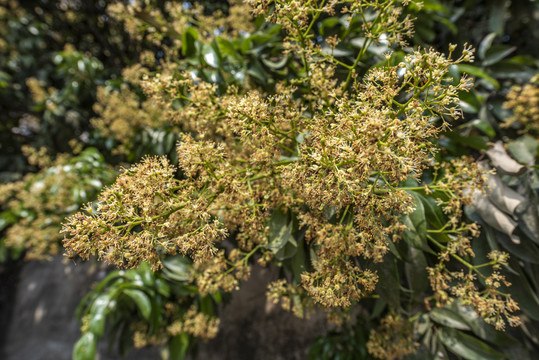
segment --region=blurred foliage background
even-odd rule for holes
[[[157,70],[167,74],[186,69],[200,79],[215,84],[222,93],[231,86],[259,88],[271,93],[277,80],[292,77],[299,71],[288,55],[283,55],[283,33],[279,26],[250,18],[240,1],[145,2],[144,12],[125,12],[130,1],[32,1],[0,0],[0,203],[0,261],[6,264],[17,258],[46,260],[50,255],[61,253],[61,221],[95,198],[102,187],[112,183],[119,169],[148,155],[168,155],[173,159],[181,127],[163,120],[163,109],[149,103],[141,87],[141,77]],[[478,263],[484,262],[489,251],[501,249],[511,253],[509,290],[521,307],[522,326],[500,333],[484,323],[472,311],[458,304],[421,315],[414,331],[421,345],[415,358],[532,359],[539,353],[539,266],[538,74],[539,2],[530,0],[472,0],[450,1],[426,0],[421,11],[410,10],[417,19],[413,45],[433,47],[442,52],[452,43],[468,43],[477,49],[476,63],[453,68],[454,74],[467,73],[477,80],[472,92],[459,94],[465,117],[439,140],[440,161],[466,154],[499,171],[489,179],[491,190],[480,205],[466,209],[466,216],[482,225],[481,237],[474,244]],[[133,346],[166,345],[169,358],[179,359],[197,347],[197,333],[182,332],[158,342],[159,335],[194,306],[209,317],[215,315],[221,296],[200,296],[187,279],[190,263],[172,257],[158,274],[146,268],[112,273],[81,302],[78,316],[83,320],[83,334],[75,348],[76,359],[93,359],[97,341],[107,333],[123,354]],[[409,272],[428,259],[413,248],[422,235],[417,229],[392,253],[394,266],[383,275],[394,280],[395,286],[380,294],[380,299],[367,300],[358,318],[317,340],[308,355],[312,359],[347,359],[370,358],[365,348],[370,330],[379,326],[380,316],[395,304],[427,291],[426,274]],[[345,28],[337,17],[320,17],[316,30],[321,38],[361,29]],[[385,46],[372,45],[359,65],[362,73],[384,61]],[[427,198],[422,198],[422,203],[411,222],[446,216]],[[340,43],[335,55],[341,62],[352,63],[358,48],[353,40]],[[403,58],[404,51],[393,53],[392,62]],[[283,267],[293,272],[291,262],[283,261]]]

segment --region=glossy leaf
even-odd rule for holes
[[[417,249],[413,247],[409,247],[409,258],[411,262],[405,262],[405,274],[409,285],[415,297],[419,297],[429,286],[428,275],[426,268],[427,268],[427,262],[423,251]]]
[[[500,85],[498,81],[486,73],[485,71],[478,67],[466,64],[459,64],[458,67],[460,72],[462,73],[466,73],[473,76],[481,78],[487,81],[493,85],[496,89],[500,89]]]
[[[481,42],[478,48],[478,55],[481,60],[485,59],[486,53],[490,48],[491,47],[494,40],[498,34],[494,32],[489,34],[481,41]]]
[[[105,323],[109,305],[111,301],[111,295],[106,293],[99,296],[94,300],[91,306],[90,310],[89,315],[88,331],[93,333],[100,338],[104,333]]]
[[[495,350],[485,343],[469,335],[463,333],[454,329],[442,328],[438,332],[438,337],[443,344],[452,352],[457,355],[461,356],[465,359],[470,360],[491,360],[506,359],[507,357],[502,353]]]
[[[95,335],[91,332],[85,332],[81,337],[76,343],[74,347],[73,354],[73,360],[95,360],[97,344],[97,340]]]
[[[279,253],[289,242],[296,246],[297,245],[292,235],[292,231],[293,227],[291,222],[288,222],[288,217],[285,213],[278,209],[273,212],[273,213],[270,219],[269,228],[269,242],[267,246],[271,251],[275,254]]]
[[[182,333],[172,338],[169,346],[170,356],[170,360],[183,360],[186,356],[189,345],[189,335]]]
[[[462,319],[468,324],[474,334],[480,338],[498,346],[513,346],[519,344],[516,339],[502,331],[498,331],[491,325],[485,323],[473,309],[459,304],[456,302],[451,305],[450,309],[456,313]]]
[[[430,313],[430,318],[434,321],[442,325],[452,328],[461,330],[465,330],[467,331],[471,329],[464,319],[463,319],[457,314],[452,311],[448,308],[434,308]]]
[[[487,66],[492,65],[500,61],[512,53],[516,50],[516,47],[503,46],[499,45],[500,46],[492,46],[487,52],[485,58],[482,63],[483,66]]]
[[[132,289],[127,289],[122,292],[133,300],[136,304],[140,312],[144,319],[149,320],[152,308],[151,304],[150,299],[147,294],[140,290]]]
[[[185,30],[182,34],[182,47],[181,51],[183,56],[190,57],[196,54],[197,51],[195,43],[199,36],[197,31],[194,27],[190,26],[185,29]]]

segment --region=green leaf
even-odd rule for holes
[[[464,136],[454,132],[446,133],[446,136],[456,143],[462,145],[469,147],[476,150],[485,150],[489,148],[487,140],[482,136],[472,135]]]
[[[470,327],[473,333],[482,339],[499,346],[513,346],[519,343],[515,338],[501,331],[497,331],[493,326],[485,323],[473,309],[462,305],[455,301],[451,306],[451,310],[458,314]]]
[[[0,231],[4,230],[7,226],[16,222],[17,220],[16,216],[14,215],[12,211],[8,210],[7,210],[0,213]]]
[[[445,222],[444,216],[440,208],[436,204],[433,198],[425,196],[421,194],[415,193],[416,198],[420,199],[425,213],[425,217],[428,223],[431,227],[435,229],[439,229],[444,226]]]
[[[333,34],[333,32],[327,31],[341,24],[341,20],[339,18],[335,17],[331,17],[323,20],[320,24],[319,28],[319,32],[321,36],[325,37],[329,36]]]
[[[405,274],[407,278],[408,283],[410,287],[413,292],[414,297],[419,297],[428,287],[429,283],[428,279],[427,266],[427,262],[423,251],[417,249],[413,247],[409,247],[409,258],[411,262],[405,262]]]
[[[379,278],[376,288],[376,293],[380,295],[380,298],[386,301],[392,308],[400,308],[400,284],[399,273],[396,262],[396,258],[390,253],[385,255],[383,262],[375,265]]]
[[[126,289],[122,292],[133,300],[136,304],[140,312],[144,319],[149,320],[150,318],[152,308],[150,300],[147,294],[141,290],[131,289]]]
[[[518,275],[516,275],[511,272],[506,274],[506,278],[512,284],[509,288],[511,294],[513,298],[518,304],[521,310],[528,316],[534,320],[539,321],[539,298],[535,290],[533,289],[521,268],[516,265],[513,267],[518,271]]]
[[[260,83],[265,85],[268,81],[268,77],[267,75],[261,66],[257,63],[254,63],[248,68],[247,73],[249,75]]]
[[[162,272],[165,277],[179,282],[188,282],[191,278],[190,272],[191,266],[188,260],[179,254],[175,256],[168,257],[163,260],[163,268]]]
[[[488,50],[485,59],[482,63],[483,66],[489,66],[497,63],[512,53],[518,48],[515,47],[511,47],[500,45],[496,46],[494,46]]]
[[[262,56],[260,59],[264,65],[268,67],[273,70],[277,70],[282,68],[287,64],[288,60],[288,56],[283,56],[281,59],[271,60],[265,56]]]
[[[459,64],[458,67],[460,72],[462,73],[466,73],[470,75],[484,79],[493,85],[496,89],[500,89],[500,85],[498,81],[486,73],[485,71],[478,67],[470,65],[464,64]]]
[[[206,44],[202,44],[201,54],[205,63],[210,66],[214,68],[219,68],[221,64],[220,54],[211,46]]]
[[[270,219],[269,228],[269,242],[267,248],[271,250],[275,255],[282,249],[290,242],[295,246],[298,246],[292,235],[293,224],[288,222],[288,216],[278,208],[273,213]]]
[[[387,306],[387,302],[381,298],[377,298],[374,307],[370,315],[370,319],[374,319],[379,317]]]
[[[111,300],[111,294],[106,293],[98,296],[93,302],[90,309],[89,316],[90,314],[88,331],[93,333],[100,338],[103,335],[104,331],[107,312],[108,307]]]
[[[470,125],[473,126],[481,131],[490,138],[494,137],[496,133],[494,129],[488,122],[483,119],[476,119],[472,121],[471,120]],[[483,107],[480,112],[480,114],[483,110]]]
[[[432,323],[430,322],[429,315],[427,314],[423,314],[419,316],[415,322],[414,329],[417,333],[417,334],[422,335],[426,333],[426,331],[432,327]]]
[[[426,236],[427,232],[427,223],[425,215],[425,210],[422,202],[418,195],[415,192],[411,191],[409,193],[414,197],[415,203],[415,210],[410,214],[403,217],[403,222],[409,229],[403,232],[403,238],[408,244],[416,248],[424,251],[431,252],[431,250],[428,245]]]
[[[185,332],[174,337],[170,342],[169,348],[170,352],[170,360],[180,360],[184,359],[187,353],[189,346],[189,336]]]
[[[296,241],[292,238],[291,240],[286,243],[284,247],[280,249],[276,254],[275,252],[275,259],[279,261],[281,261],[292,258],[297,252],[297,246]]]
[[[438,337],[443,344],[452,352],[457,355],[461,356],[465,359],[470,360],[494,360],[507,358],[505,355],[493,349],[485,343],[471,336],[455,330],[456,329],[441,328],[438,332]]]
[[[90,332],[85,332],[81,337],[74,346],[73,355],[73,360],[93,360],[95,359],[97,343],[96,335]]]
[[[434,321],[442,325],[452,328],[462,330],[467,330],[465,331],[472,330],[465,321],[457,314],[447,308],[434,308],[430,313],[430,318]]]
[[[242,62],[242,58],[234,46],[230,41],[226,39],[221,37],[217,37],[215,40],[219,49],[220,53],[224,55],[230,59],[232,59],[237,62]]]
[[[481,60],[485,59],[486,54],[487,50],[489,50],[497,34],[493,32],[493,33],[488,34],[481,42],[478,48],[478,55]]]
[[[169,297],[171,292],[170,287],[166,282],[159,278],[155,280],[155,289],[156,287],[158,293],[164,297],[167,298]]]
[[[507,235],[496,230],[496,236],[498,241],[506,250],[520,259],[534,264],[539,264],[539,249],[535,243],[522,234],[519,234],[522,236],[513,235],[510,237]],[[515,243],[513,238],[517,238],[521,243]]]
[[[515,140],[511,141],[507,144],[507,149],[511,154],[518,162],[530,165],[534,163],[538,153],[539,141],[529,135],[525,135]]]
[[[481,107],[481,102],[478,98],[477,93],[472,90],[468,92],[459,92],[459,98],[460,100],[459,105],[465,113],[470,113],[475,114],[479,112]]]
[[[183,56],[190,57],[194,56],[197,52],[196,44],[196,40],[198,40],[199,36],[197,30],[192,26],[188,26],[182,34],[182,47],[181,51]]]
[[[490,32],[494,32],[499,34],[503,33],[506,22],[506,15],[508,15],[504,0],[491,0],[488,9],[489,9],[488,22],[488,29]]]

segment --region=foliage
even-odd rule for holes
[[[218,321],[215,306],[224,294],[240,287],[254,262],[279,266],[284,277],[268,285],[268,298],[302,317],[321,310],[341,326],[314,343],[309,358],[449,358],[482,359],[515,357],[530,358],[539,345],[533,335],[538,317],[538,259],[537,84],[537,60],[524,54],[529,47],[524,39],[516,47],[506,41],[523,30],[505,20],[505,8],[496,2],[387,1],[248,1],[256,18],[246,17],[247,5],[233,0],[212,13],[193,2],[112,1],[98,11],[107,14],[107,49],[122,53],[114,66],[96,50],[83,53],[64,45],[51,54],[59,80],[47,75],[26,75],[15,81],[13,67],[0,73],[1,91],[22,83],[32,91],[32,104],[23,103],[21,112],[56,125],[72,108],[77,113],[76,132],[83,146],[96,145],[109,162],[137,162],[120,170],[115,182],[63,223],[65,253],[71,258],[96,258],[129,270],[113,271],[81,303],[82,334],[74,350],[75,359],[93,359],[97,342],[106,335],[124,353],[130,346],[165,345],[171,358],[181,358],[195,349],[196,339],[216,336]],[[50,198],[66,209],[55,213],[54,224],[97,196],[97,190],[113,174],[96,151],[88,148],[77,157],[60,160],[17,184],[9,184],[11,202],[3,206],[3,227],[8,238],[26,228],[29,232],[51,216],[48,195],[55,190],[50,172],[83,161],[88,151],[96,162],[79,176],[101,176],[101,184],[88,182],[87,198],[78,197],[80,184],[65,182],[60,189],[67,196]],[[51,240],[17,241],[31,254],[54,252],[55,236]],[[137,63],[127,62],[121,39],[130,39]],[[528,17],[532,2],[513,2],[519,18]],[[1,29],[11,36],[27,29],[12,21]],[[457,22],[479,24],[470,34],[460,31]],[[41,180],[48,186],[32,193]],[[72,82],[83,84],[80,94]],[[484,12],[490,19],[478,18]]]
[[[82,335],[75,345],[73,357],[77,359],[94,359],[98,342],[105,334],[110,338],[109,346],[113,346],[116,338],[119,352],[124,355],[133,346],[138,347],[167,344],[171,360],[181,358],[196,346],[195,338],[207,339],[215,336],[219,322],[215,317],[215,306],[222,300],[219,293],[209,296],[200,296],[197,287],[188,284],[190,263],[181,257],[167,258],[163,273],[153,272],[148,266],[142,266],[135,270],[121,271],[113,271],[91,292],[80,303],[77,316],[82,318]],[[107,321],[107,332],[105,325]]]

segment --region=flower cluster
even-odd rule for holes
[[[145,158],[140,164],[123,171],[114,184],[101,193],[95,208],[89,205],[85,208],[87,214],[79,213],[67,219],[63,231],[69,235],[65,238],[64,245],[69,256],[77,254],[86,260],[91,254],[119,267],[136,267],[142,262],[147,262],[157,269],[161,266],[160,255],[167,253],[174,254],[178,252],[191,256],[196,262],[211,258],[217,251],[214,244],[226,237],[226,232],[220,225],[207,211],[213,196],[206,193],[195,184],[187,181],[181,182],[174,178],[175,168],[164,158]]]
[[[119,143],[114,149],[114,153],[128,154],[130,151],[130,144],[133,144],[135,135],[143,129],[162,126],[169,122],[164,119],[162,110],[154,101],[141,101],[138,96],[127,84],[123,84],[119,91],[111,91],[104,87],[97,88],[97,103],[92,107],[98,116],[91,120],[92,125],[99,131],[101,136],[114,139]]]
[[[476,276],[483,276],[465,258],[473,256],[469,239],[479,231],[475,225],[462,223],[462,207],[471,201],[469,194],[483,186],[482,173],[465,158],[435,166],[435,178],[432,183],[412,189],[403,187],[405,181],[420,182],[438,150],[434,138],[448,128],[448,117],[458,117],[458,93],[471,89],[469,78],[455,79],[449,74],[450,67],[473,59],[473,51],[467,44],[458,59],[451,59],[455,46],[450,47],[448,56],[428,48],[410,51],[399,64],[391,65],[392,55],[360,78],[356,69],[367,48],[384,34],[395,45],[413,30],[396,1],[371,2],[327,1],[258,1],[254,13],[264,13],[273,2],[274,9],[270,17],[290,33],[284,48],[291,55],[298,48],[292,65],[301,68],[296,77],[278,82],[273,94],[247,88],[231,88],[226,91],[172,67],[160,75],[146,75],[140,83],[149,103],[184,132],[178,145],[178,168],[163,158],[146,158],[143,162],[123,171],[114,185],[104,191],[95,205],[70,218],[64,226],[67,255],[78,254],[85,259],[93,254],[120,267],[135,267],[146,261],[156,270],[161,266],[161,255],[180,253],[194,260],[192,277],[202,294],[233,290],[250,275],[249,259],[258,255],[263,263],[273,256],[280,262],[272,240],[272,220],[279,211],[294,219],[281,238],[297,247],[300,232],[311,264],[290,284],[283,281],[270,284],[269,297],[300,313],[309,303],[295,300],[305,295],[331,313],[349,308],[375,290],[378,278],[372,264],[381,261],[406,229],[401,217],[414,212],[414,198],[407,190],[434,192],[450,221],[426,232],[439,255],[439,264],[429,269],[434,301],[440,306],[457,296],[498,326],[502,315],[514,323],[509,313],[517,309],[510,298],[501,299],[498,289],[504,278],[496,271],[485,279],[486,289],[480,292]],[[331,59],[314,41],[313,23],[324,13],[330,15],[340,11],[362,19],[365,42],[353,65]],[[409,322],[390,314],[369,343],[369,351],[382,358],[397,358],[412,352],[415,347],[408,330]],[[448,270],[447,262],[455,260],[471,269],[470,273]],[[491,266],[501,264],[505,255],[493,254]],[[232,250],[220,244],[228,235],[235,246]],[[334,48],[338,39],[329,40]]]
[[[206,340],[214,338],[218,331],[219,323],[219,319],[199,312],[195,306],[188,309],[184,316],[167,327],[167,332],[173,336],[183,333],[189,334],[201,339]]]
[[[110,167],[105,165],[100,155],[94,153],[96,149],[89,149],[76,157],[65,154],[59,154],[53,159],[46,152],[45,147],[37,150],[26,146],[23,151],[27,156],[30,163],[41,168],[37,173],[30,173],[26,175],[19,181],[0,185],[0,208],[10,214],[5,218],[14,223],[5,230],[5,243],[9,248],[24,249],[26,259],[45,259],[52,255],[60,253],[62,237],[59,233],[61,223],[64,217],[78,210],[83,202],[93,199],[104,184],[112,181],[114,173]]]
[[[511,314],[519,309],[517,303],[512,299],[510,294],[506,294],[499,289],[503,286],[510,286],[510,284],[498,270],[494,270],[488,276],[477,270],[489,265],[499,270],[502,264],[499,259],[501,257],[494,251],[489,254],[489,258],[494,260],[485,264],[473,266],[461,258],[461,262],[469,269],[466,271],[462,270],[450,271],[443,262],[438,263],[435,267],[426,269],[428,270],[430,282],[435,294],[436,304],[440,307],[445,305],[454,301],[454,298],[458,298],[463,305],[472,307],[486,322],[494,326],[498,330],[505,330],[506,320],[510,326],[518,326],[521,322],[519,317]],[[484,289],[481,290],[478,285],[478,277],[481,278],[485,285]],[[506,257],[506,253],[501,256]]]
[[[398,5],[407,6],[411,0],[399,1],[394,0],[382,1],[359,1],[341,0],[319,1],[262,0],[262,1],[249,0],[246,2],[253,6],[253,12],[257,15],[264,15],[271,21],[281,25],[292,38],[298,39],[303,42],[311,37],[310,31],[315,20],[323,14],[333,16],[338,12],[349,16],[348,22],[353,17],[359,18],[363,23],[362,29],[368,41],[379,41],[383,33],[384,41],[401,46],[405,44],[404,38],[413,35],[413,20],[409,15],[402,17],[403,8]],[[368,21],[367,17],[375,20]],[[269,10],[273,6],[272,12]]]
[[[505,120],[503,126],[508,127],[516,123],[520,124],[524,129],[524,131],[532,131],[536,133],[539,132],[539,75],[535,75],[528,84],[521,86],[516,85],[512,87],[507,96],[507,100],[503,106],[507,109],[512,110],[513,115]]]
[[[437,248],[439,261],[435,266],[427,268],[430,284],[434,293],[433,298],[437,306],[444,306],[457,298],[466,306],[472,306],[486,322],[501,330],[505,327],[504,317],[511,326],[516,326],[520,324],[519,317],[510,314],[520,309],[516,303],[509,294],[502,293],[499,288],[503,285],[510,285],[499,271],[502,265],[507,265],[508,254],[498,251],[493,251],[488,256],[491,261],[481,265],[472,265],[467,259],[475,257],[471,244],[471,239],[479,235],[479,229],[477,224],[463,222],[462,208],[474,201],[473,196],[475,192],[483,190],[487,181],[486,174],[481,171],[477,165],[466,158],[460,158],[440,165],[441,170],[436,173],[435,181],[425,191],[439,191],[438,204],[449,217],[449,221],[439,229],[429,231],[427,238]],[[456,269],[448,265],[452,259],[459,264]],[[485,275],[486,267],[492,267],[492,272],[489,276]],[[479,277],[484,285],[479,286]]]
[[[158,6],[151,0],[139,0],[127,2],[114,1],[107,5],[107,12],[113,18],[123,23],[126,30],[133,38],[140,42],[145,41],[158,46],[167,50],[176,50],[182,47],[182,35],[188,27],[196,23],[198,33],[209,41],[217,35],[226,35],[235,36],[241,33],[250,33],[254,31],[254,25],[249,15],[251,9],[249,5],[240,0],[229,0],[227,15],[218,10],[210,15],[205,14],[204,8],[198,3],[166,1]],[[172,44],[168,44],[168,40],[172,40]]]
[[[382,319],[378,328],[371,331],[367,344],[367,348],[370,354],[380,359],[401,359],[407,355],[414,353],[419,346],[419,344],[413,341],[412,323],[408,320],[397,314],[390,313]]]

